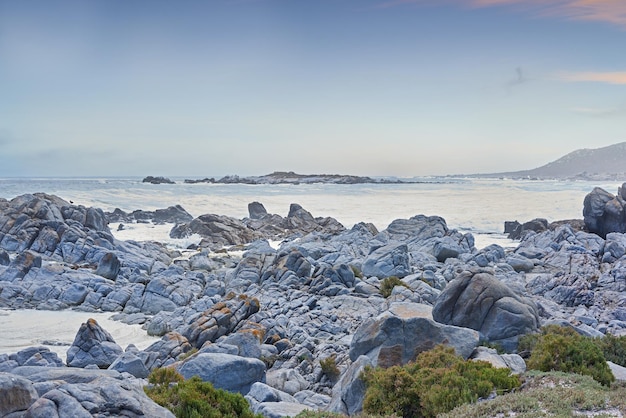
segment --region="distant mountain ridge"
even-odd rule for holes
[[[609,146],[593,149],[581,149],[573,151],[554,161],[535,169],[511,172],[483,174],[476,175],[480,177],[534,178],[541,179],[569,179],[592,180],[626,180],[626,141]]]

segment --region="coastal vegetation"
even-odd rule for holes
[[[447,412],[464,403],[473,402],[479,399],[488,397],[492,392],[505,393],[520,386],[521,382],[519,377],[511,374],[510,370],[505,368],[497,369],[487,362],[477,361],[468,361],[455,354],[454,348],[440,345],[431,350],[420,353],[415,361],[402,366],[393,366],[389,368],[366,368],[362,376],[367,386],[363,407],[365,412],[387,416],[395,414],[405,417],[434,417],[441,413]]]
[[[520,338],[519,349],[531,353],[526,362],[529,369],[537,370],[546,372],[555,371],[588,375],[603,385],[608,386],[616,380],[608,366],[602,347],[602,340],[579,335],[573,328],[550,325],[543,327],[538,334],[529,334]],[[610,348],[617,345],[610,344]],[[607,351],[612,349],[607,347]]]
[[[388,298],[391,294],[395,286],[399,286],[408,287],[402,280],[395,276],[391,276],[382,280],[380,287],[380,292],[383,297]]]
[[[241,394],[214,388],[211,383],[202,381],[199,377],[195,376],[186,380],[172,367],[156,368],[149,376],[148,380],[151,386],[144,389],[147,395],[158,404],[170,410],[178,418],[261,418],[261,415],[252,413],[249,404]]]

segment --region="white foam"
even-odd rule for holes
[[[45,346],[65,360],[67,351],[72,343],[82,323],[86,322],[90,318],[95,319],[104,329],[110,333],[118,345],[125,349],[128,344],[133,344],[141,350],[146,348],[160,338],[147,335],[140,325],[129,325],[109,319],[114,313],[89,313],[69,310],[57,311],[23,310],[0,310],[0,327],[3,336],[0,340],[0,353],[15,353],[23,349],[33,346]],[[46,342],[55,344],[42,344]]]
[[[174,225],[171,223],[160,224],[146,223],[138,223],[123,223],[123,229],[118,229],[121,223],[110,223],[109,228],[116,239],[124,241],[130,240],[139,241],[154,241],[162,243],[172,248],[179,249],[183,249],[187,248],[191,245],[196,245],[200,243],[202,239],[201,235],[196,234],[180,239],[170,238],[169,234]]]

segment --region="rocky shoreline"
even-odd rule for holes
[[[141,390],[149,371],[171,365],[187,378],[197,374],[217,387],[245,394],[253,409],[268,417],[291,416],[307,408],[355,414],[361,409],[364,388],[358,374],[368,365],[383,366],[406,363],[418,353],[445,341],[466,358],[484,358],[523,373],[525,361],[515,354],[500,356],[478,344],[497,344],[514,353],[519,337],[548,323],[568,324],[584,335],[626,334],[626,239],[617,222],[616,206],[623,198],[594,190],[585,201],[585,223],[597,228],[596,233],[583,231],[567,222],[539,232],[529,229],[521,232],[519,246],[510,252],[495,244],[479,250],[475,248],[473,236],[449,229],[443,217],[419,215],[394,221],[383,232],[364,222],[347,229],[333,218],[319,218],[293,203],[286,217],[268,213],[259,201],[249,204],[249,217],[240,220],[212,213],[193,218],[180,206],[149,212],[110,212],[74,205],[55,196],[37,193],[0,201],[0,308],[50,310],[75,309],[87,312],[113,312],[121,322],[144,324],[148,333],[162,338],[144,350],[120,346],[94,321],[87,321],[78,331],[65,363],[44,347],[34,347],[9,355],[0,355],[0,416],[173,416],[153,402]],[[172,238],[198,233],[203,239],[190,253],[173,250],[157,242],[117,241],[109,229],[108,222],[173,222]],[[380,293],[384,280],[391,275],[402,280],[385,299]],[[340,372],[335,377],[325,373],[319,361],[333,357]],[[219,252],[225,246],[242,249],[241,257]],[[269,245],[268,240],[282,242],[278,250]]]

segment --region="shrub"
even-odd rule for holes
[[[172,368],[161,368],[153,371],[147,379],[155,386],[143,388],[147,395],[157,403],[173,412],[176,417],[183,418],[261,418],[261,415],[255,415],[250,411],[248,403],[241,394],[228,392],[220,389],[215,389],[211,383],[202,381],[199,377],[195,376],[190,379],[186,380]]]
[[[390,276],[385,279],[381,282],[380,291],[381,295],[386,298],[390,296],[394,287],[397,286],[401,286],[408,287],[402,280],[395,276]]]
[[[353,273],[356,278],[362,279],[363,277],[363,275],[361,271],[358,267],[354,265],[351,265],[349,266]]]
[[[626,367],[626,336],[617,337],[607,333],[604,337],[596,340],[606,359],[621,366]]]
[[[568,373],[576,373],[590,376],[602,384],[608,386],[615,380],[597,340],[580,335],[573,328],[550,325],[542,328],[539,334],[525,336],[520,339],[523,347],[530,350],[531,354],[527,362],[528,368],[543,371],[560,371]]]
[[[490,394],[495,390],[499,392],[508,391],[520,385],[519,377],[510,375],[510,369],[497,369],[485,362],[466,361],[456,355],[453,348],[440,345],[429,351],[420,353],[415,362],[402,366],[394,366],[387,369],[378,369],[367,368],[362,375],[367,387],[364,402],[364,411],[371,414],[390,415],[396,414],[405,417],[434,417],[438,414],[449,411],[461,404],[475,401]]]
[[[340,375],[340,371],[336,364],[336,357],[333,355],[319,361],[322,371],[329,379],[334,380]]]
[[[178,356],[177,361],[181,361],[185,360],[189,358],[195,354],[199,351],[195,346],[188,351]]]

